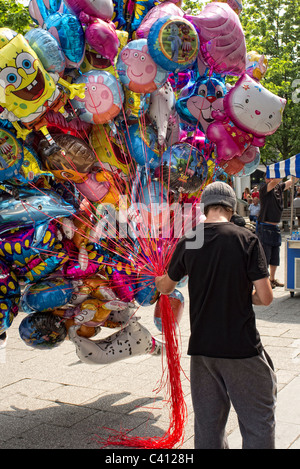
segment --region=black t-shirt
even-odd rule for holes
[[[267,192],[267,183],[264,183],[261,187],[259,192],[260,204],[260,212],[258,218],[258,222],[265,222],[278,223],[280,222],[283,209],[283,192],[285,188],[285,183],[277,184],[273,190]]]
[[[255,317],[252,304],[252,297],[253,281],[269,276],[264,252],[257,236],[245,228],[240,227],[230,222],[223,223],[204,223],[204,239],[203,246],[196,249],[189,249],[189,243],[185,243],[185,239],[180,240],[173,255],[168,271],[169,277],[174,281],[179,281],[185,274],[189,276],[190,317],[191,331],[188,350],[188,354],[224,358],[246,358],[258,355],[262,349],[259,333],[256,328]]]

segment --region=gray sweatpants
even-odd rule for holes
[[[231,402],[237,414],[239,425],[243,440],[243,449],[275,449],[275,407],[277,390],[276,385],[276,376],[264,354],[244,359],[235,359],[213,358],[201,356],[191,356],[191,390],[195,422],[195,449],[224,449],[228,448],[225,428],[229,413]]]

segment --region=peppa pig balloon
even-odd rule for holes
[[[224,99],[224,112],[218,111],[213,112],[214,122],[208,126],[206,134],[208,138],[216,145],[218,157],[223,160],[228,160],[237,156],[241,156],[250,145],[261,147],[265,145],[265,137],[274,133],[281,123],[286,100],[275,95],[269,91],[246,74],[244,74],[230,90]]]
[[[125,46],[119,55],[116,66],[120,81],[128,88],[133,91],[139,93],[150,93],[161,87],[167,80],[168,76],[168,72],[155,63],[148,52],[147,39],[139,39],[132,41]]]
[[[93,124],[102,124],[107,123],[115,118],[120,112],[124,98],[123,90],[120,84],[114,76],[108,72],[104,71],[91,70],[80,77],[74,83],[86,83],[85,95],[84,99],[76,98],[71,101],[74,108],[76,109],[80,119]]]
[[[214,72],[222,74],[225,73],[233,75],[240,75],[245,71],[246,57],[246,45],[243,30],[238,15],[234,12],[230,6],[225,3],[213,2],[206,5],[200,13],[196,16],[185,15],[184,17],[190,21],[197,28],[200,41],[200,54],[204,61]]]
[[[100,18],[107,21],[110,21],[113,15],[114,7],[112,0],[64,0],[65,3],[74,14],[79,17],[79,16],[82,11],[91,16],[96,18]]]

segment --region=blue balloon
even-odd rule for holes
[[[66,58],[66,68],[79,68],[84,59],[85,51],[85,38],[82,26],[79,20],[75,15],[57,12],[52,14],[46,19],[43,27],[57,39]]]
[[[34,222],[46,220],[53,218],[67,217],[72,215],[76,210],[73,206],[65,202],[58,194],[53,191],[45,189],[42,192],[37,189],[28,189],[23,187],[17,189],[18,195],[18,200],[5,192],[0,192],[0,223],[5,223],[18,222],[24,225],[32,225]]]
[[[136,31],[137,29],[140,25],[142,21],[143,20],[150,9],[159,4],[160,3],[156,0],[147,0],[145,3],[145,0],[137,0],[135,1],[134,12],[134,17],[132,22],[130,26],[131,26],[131,31]]]
[[[65,279],[55,278],[57,279],[47,279],[26,287],[22,296],[22,306],[28,311],[49,311],[63,306],[71,300],[74,288],[71,282]]]
[[[28,7],[29,13],[34,22],[42,26],[45,20],[52,14],[58,11],[61,6],[62,0],[30,0]]]
[[[181,17],[173,16],[164,16],[158,20],[151,26],[148,37],[148,42],[149,52],[154,61],[166,70],[177,73],[188,68],[193,65],[197,58],[199,51],[199,38],[195,27],[187,20]]]
[[[159,294],[156,288],[154,283],[149,285],[149,281],[148,280],[146,281],[138,282],[136,287],[135,300],[142,306],[149,306],[153,304],[158,300]]]
[[[60,73],[64,71],[66,64],[65,56],[57,40],[46,30],[39,28],[33,29],[27,32],[25,36],[31,47],[37,54],[45,69],[49,72],[56,73],[54,72]]]
[[[149,126],[144,127],[146,128],[141,129],[138,124],[134,124],[129,127],[127,131],[125,131],[125,138],[129,153],[136,162],[138,164],[144,166],[145,164],[148,168],[153,169],[157,167],[161,163],[161,158],[159,152],[157,141],[157,135],[153,128]]]
[[[90,70],[77,78],[74,83],[85,83],[86,85],[85,97],[83,99],[75,98],[71,100],[72,106],[79,111],[78,115],[80,119],[86,122],[94,124],[94,123],[101,124],[109,122],[121,111],[124,98],[124,94],[121,85],[114,75],[106,71],[94,70]]]
[[[48,312],[37,312],[26,316],[21,322],[19,328],[19,333],[22,340],[29,346],[40,349],[51,349],[61,344],[65,339],[67,335],[67,331],[63,322],[56,316]]]
[[[205,134],[209,124],[213,122],[212,111],[219,109],[219,110],[223,110],[223,98],[227,92],[225,84],[225,79],[219,75],[213,74],[212,76],[204,75],[194,81],[192,77],[188,84],[183,88],[179,97],[176,103],[176,109],[181,119],[188,124],[197,125]]]

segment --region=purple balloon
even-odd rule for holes
[[[79,17],[79,16],[82,11],[91,16],[109,21],[113,17],[114,7],[112,0],[64,0],[64,2],[75,15]]]
[[[225,73],[239,76],[245,71],[246,63],[246,46],[244,34],[238,15],[225,3],[213,2],[206,5],[202,11],[196,16],[185,15],[184,17],[192,23],[197,29],[201,45],[199,54],[211,69],[214,73]]]

